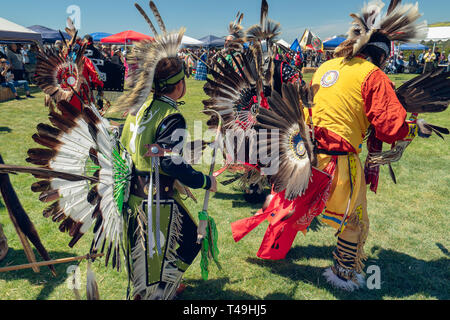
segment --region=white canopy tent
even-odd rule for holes
[[[283,39],[279,39],[281,40],[277,41],[277,43],[287,48],[289,48],[292,46],[284,40]]]
[[[0,17],[0,41],[12,41],[10,42],[18,41],[16,42],[25,41],[37,41],[41,42],[42,40],[41,34],[40,34],[29,29]]]
[[[450,39],[450,26],[446,26],[444,27],[430,27],[428,31],[428,34],[426,40],[429,41],[445,41]]]
[[[204,44],[205,43],[201,41],[188,36],[184,35],[182,39],[182,40],[181,44],[185,46],[203,46]]]

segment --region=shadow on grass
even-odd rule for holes
[[[379,267],[381,271],[381,289],[370,290],[366,288],[353,292],[346,292],[336,289],[326,282],[322,275],[324,268],[298,264],[298,259],[328,259],[332,265],[332,252],[335,246],[309,246],[305,247],[298,246],[291,249],[285,260],[277,261],[268,261],[255,258],[248,258],[247,261],[260,267],[269,268],[271,272],[295,281],[305,282],[326,290],[333,294],[337,298],[343,300],[381,300],[386,297],[393,298],[406,298],[415,294],[421,294],[428,297],[447,301],[450,297],[450,268],[449,259],[445,257],[436,260],[428,261],[421,260],[403,253],[391,250],[387,250],[377,247],[372,248],[369,258],[365,263],[366,267],[373,265]]]
[[[448,249],[443,245],[440,243],[436,243],[436,245],[442,252],[444,254],[448,257],[450,257],[450,253]]]
[[[31,95],[40,93],[43,91],[36,85],[30,85],[29,87],[30,89],[30,93]],[[21,96],[25,95],[25,89],[24,91],[23,87],[19,87],[21,88],[17,88],[17,93]]]
[[[183,282],[187,285],[186,290],[177,298],[180,300],[261,300],[261,297],[254,296],[242,291],[230,290],[224,289],[226,284],[230,283],[229,278],[221,278],[217,279],[204,281],[202,280],[187,280]],[[289,297],[282,293],[271,293],[271,294],[263,298],[263,300],[289,300]]]
[[[47,300],[48,298],[55,288],[65,282],[68,276],[67,269],[70,265],[74,265],[78,262],[71,262],[73,263],[60,264],[54,265],[56,270],[57,276],[55,277],[52,275],[50,269],[46,266],[40,268],[40,272],[36,273],[31,269],[26,269],[1,273],[0,274],[0,279],[5,281],[18,280],[27,280],[31,285],[40,286],[44,286],[35,300]],[[0,264],[0,268],[11,266],[23,265],[29,263],[23,250],[17,250],[10,248],[6,257]],[[49,252],[50,257],[53,259],[60,259],[73,257],[73,254],[66,252]],[[36,256],[38,262],[43,261],[34,249]]]
[[[213,198],[216,199],[220,200],[231,201],[232,207],[233,208],[247,208],[250,210],[258,210],[262,208],[263,202],[259,203],[251,203],[245,200],[243,191],[235,191],[238,193],[225,193],[219,192],[214,194]]]
[[[13,130],[8,127],[0,127],[0,134],[3,133],[8,133],[13,132],[11,131]]]

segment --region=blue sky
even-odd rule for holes
[[[3,0],[1,5],[0,16],[23,26],[42,25],[55,29],[63,29],[68,15],[67,8],[72,5],[79,6],[81,14],[81,22],[80,35],[96,32],[116,33],[127,30],[133,30],[144,33],[151,34],[147,24],[134,7],[136,1],[149,12],[148,0],[23,0],[7,1]],[[187,29],[186,35],[196,38],[200,38],[207,35],[225,36],[229,22],[236,16],[237,10],[245,13],[244,22],[245,28],[259,22],[260,0],[155,0],[157,5],[166,23],[168,29],[174,30],[184,25]],[[359,12],[365,0],[269,0],[269,17],[281,23],[283,33],[281,37],[289,42],[302,35],[305,28],[309,28],[323,39],[335,35],[345,33],[349,26],[351,12]],[[443,21],[450,21],[450,0],[421,0],[419,4],[420,11],[424,14],[423,19],[431,23]],[[383,0],[387,4],[389,0]]]

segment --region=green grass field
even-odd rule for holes
[[[201,277],[198,257],[185,275],[184,281],[188,288],[179,299],[194,300],[262,300],[323,300],[436,299],[445,300],[450,298],[450,240],[448,231],[450,176],[447,165],[450,161],[448,139],[443,141],[435,136],[427,140],[417,138],[406,152],[402,160],[393,166],[399,183],[395,186],[389,176],[387,168],[382,168],[378,194],[369,193],[368,199],[371,227],[365,250],[369,258],[365,266],[376,265],[381,269],[381,290],[364,289],[353,293],[345,293],[330,287],[322,276],[323,269],[332,264],[331,253],[335,246],[334,230],[324,226],[306,236],[298,235],[285,261],[274,262],[257,259],[256,254],[267,226],[263,224],[237,244],[232,240],[230,223],[249,216],[258,210],[259,206],[252,206],[245,202],[239,189],[235,186],[219,186],[219,190],[210,200],[210,214],[214,216],[220,233],[220,255],[223,271],[219,271],[212,265],[209,280],[204,282]],[[36,146],[31,138],[38,122],[47,122],[43,94],[35,90],[35,99],[0,103],[0,151],[6,163],[26,165],[27,149]],[[56,266],[58,275],[55,279],[45,266],[37,274],[30,270],[0,273],[0,300],[74,300],[74,295],[66,284],[68,264]],[[70,236],[59,232],[56,224],[42,216],[44,206],[29,188],[35,179],[26,175],[11,176],[14,186],[25,209],[36,226],[42,240],[52,258],[56,259],[87,254],[92,238],[90,234],[86,235],[73,250],[68,247]],[[102,300],[121,300],[126,298],[127,281],[126,271],[118,272],[105,268],[103,259],[99,259],[93,264]],[[4,206],[0,205],[0,221],[8,238],[10,250],[6,259],[0,263],[0,267],[27,263],[22,247]],[[205,95],[202,90],[203,83],[188,79],[188,94],[185,98],[186,104],[182,109],[190,127],[197,121],[207,119],[200,112]],[[423,116],[428,122],[450,128],[450,115],[447,111],[441,114]],[[189,200],[185,203],[194,214],[201,209],[204,191],[193,191],[200,203]],[[398,85],[412,76],[395,74],[392,78]],[[80,266],[83,285],[86,278],[86,262],[82,262]],[[207,167],[201,169],[207,173]]]

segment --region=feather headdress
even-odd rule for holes
[[[158,25],[161,30],[162,34],[158,34],[154,25],[143,9],[137,3],[135,6],[147,22],[155,36],[155,40],[146,40],[136,43],[130,57],[130,64],[134,65],[138,68],[129,75],[133,79],[134,87],[127,93],[121,96],[115,106],[110,109],[110,112],[122,112],[126,111],[135,114],[148,98],[152,91],[156,68],[159,62],[164,58],[177,57],[178,51],[180,47],[185,30],[183,27],[177,32],[168,33],[165,25],[154,2],[150,0],[150,7],[157,21]]]
[[[421,16],[418,8],[418,4],[401,4],[401,0],[391,0],[390,4],[385,15],[381,15],[385,5],[382,1],[376,0],[365,5],[362,10],[361,14],[357,14],[353,13],[350,15],[353,19],[352,25],[347,34],[347,40],[345,41],[335,49],[335,57],[344,57],[349,59],[357,55],[369,42],[372,36],[379,34],[387,37],[390,41],[409,42],[418,39],[423,39],[426,34],[427,28],[426,22],[420,23],[417,21]],[[384,48],[384,44],[379,44],[386,52],[391,48]]]
[[[259,74],[258,85],[261,89],[265,87],[272,87],[274,70],[274,53],[273,51],[276,39],[281,33],[281,28],[280,24],[268,18],[269,5],[266,0],[262,0],[260,16],[260,23],[249,28],[246,32],[246,40],[251,43],[250,49],[253,53],[258,72]],[[263,42],[265,42],[267,49],[266,53],[263,49]]]
[[[226,40],[226,49],[241,51],[245,42],[245,34],[244,29],[242,25],[242,23],[244,15],[243,13],[238,12],[235,20],[229,23],[228,32],[229,34]]]
[[[268,14],[269,6],[266,0],[262,0],[261,6],[260,23],[252,26],[246,31],[246,37],[247,41],[252,42],[256,42],[267,41],[268,49],[272,45],[274,41],[281,33],[281,28],[280,24],[268,18]]]

